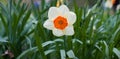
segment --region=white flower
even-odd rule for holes
[[[62,5],[59,7],[51,7],[48,12],[48,18],[43,25],[44,27],[50,30],[52,30],[53,34],[53,35],[58,36],[69,35],[73,35],[74,34],[74,30],[73,25],[75,23],[76,19],[76,14],[70,11],[69,10],[67,6],[66,5]]]
[[[119,4],[116,9],[118,12],[120,9],[120,4]]]
[[[105,7],[110,8],[112,8],[113,4],[112,4],[111,0],[107,0],[105,3]]]
[[[105,7],[112,8],[113,6],[116,2],[116,0],[107,0],[105,4]]]

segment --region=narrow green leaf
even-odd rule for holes
[[[38,51],[37,47],[33,47],[31,48],[24,51],[22,51],[24,52],[20,54],[16,59],[21,59],[26,55],[33,52]]]
[[[113,48],[113,52],[116,54],[119,59],[120,59],[120,50],[116,49],[118,48]]]
[[[39,35],[39,31],[36,30],[39,30],[39,26],[37,24],[37,26],[34,36],[36,43],[36,44],[38,48],[38,50],[41,55],[43,59],[47,59],[45,53],[44,52],[44,48],[42,46],[42,41],[40,36]],[[38,24],[39,24],[39,23],[38,22]]]
[[[4,26],[6,31],[8,32],[7,22],[5,20],[2,14],[0,12],[0,17]]]
[[[66,59],[66,55],[65,50],[60,50],[61,59]]]
[[[28,20],[30,16],[31,12],[31,10],[29,10],[25,16],[22,21],[22,30],[26,24],[26,23]]]
[[[42,44],[43,48],[44,47],[50,44],[56,43],[53,41],[48,41],[43,43]]]
[[[5,39],[7,39],[7,37],[4,38],[0,37],[0,43],[9,42]]]
[[[74,50],[70,50],[66,52],[68,53],[67,54],[69,58],[71,58],[76,59],[75,55],[73,51]]]
[[[29,47],[32,48],[32,43],[29,37],[25,36],[27,40],[28,44],[29,42]]]
[[[55,51],[54,49],[49,49],[51,50],[48,50],[44,52],[45,54],[46,55],[47,55]]]
[[[107,59],[109,59],[109,48],[106,42],[107,41],[103,41],[103,42],[105,46],[105,54]]]

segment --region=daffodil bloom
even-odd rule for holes
[[[120,1],[120,0],[107,0],[105,4],[105,7],[112,8],[115,10],[118,10],[119,9]]]
[[[112,0],[107,0],[105,3],[105,7],[112,8],[114,1]]]
[[[76,14],[75,13],[70,11],[66,5],[62,5],[59,7],[51,7],[48,12],[48,19],[44,22],[43,26],[48,29],[51,30],[52,30],[53,34],[53,35],[57,36],[70,35],[70,36],[74,34],[74,30],[73,25],[75,23],[76,19]]]

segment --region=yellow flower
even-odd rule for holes
[[[53,35],[58,36],[69,35],[73,35],[74,34],[74,30],[73,25],[75,23],[76,19],[76,14],[75,13],[70,11],[66,5],[62,5],[59,7],[51,7],[48,12],[48,19],[44,22],[43,26],[48,29],[51,30],[52,30],[53,34]]]

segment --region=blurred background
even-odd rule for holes
[[[92,6],[97,3],[97,0],[76,0],[77,4],[81,7],[82,7],[88,4],[90,6]],[[22,0],[22,2],[29,4],[30,4],[30,2],[31,0]],[[66,3],[68,4],[73,4],[72,0],[63,0],[68,2]],[[8,0],[0,0],[0,2],[6,4],[7,2],[6,1]],[[42,0],[33,0],[35,2],[40,2]],[[53,0],[45,0],[47,3]],[[18,0],[13,0],[16,1]],[[101,1],[102,1],[103,0],[101,0]]]
[[[68,0],[63,0],[63,2],[70,10],[71,11],[75,13],[77,17],[76,21],[74,25],[75,34],[72,36],[66,36],[58,37],[54,36],[51,30],[48,30],[43,27],[43,23],[48,19],[48,12],[50,7],[57,6],[57,3],[59,7],[62,4],[58,4],[58,0],[0,0],[0,59],[120,59],[120,10],[116,11],[116,9],[104,7],[105,3],[106,5],[111,7],[111,5],[112,1],[120,1],[120,0]],[[106,1],[110,2],[110,3],[106,3],[107,2]]]

